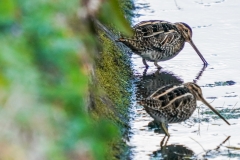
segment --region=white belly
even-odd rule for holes
[[[140,56],[145,59],[149,61],[153,62],[157,61],[155,62],[164,61],[174,58],[177,54],[178,56],[179,51],[178,53],[170,54],[168,54],[152,50],[148,50],[150,51],[145,51],[141,52]]]

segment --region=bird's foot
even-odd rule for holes
[[[158,62],[154,62],[154,65],[158,68],[156,69],[160,69],[163,68],[156,63]]]
[[[149,66],[146,62],[146,59],[142,58],[142,61],[146,68],[147,70]]]
[[[164,138],[161,140],[160,145],[162,149],[162,147],[167,146],[167,143],[170,137],[170,136],[166,136],[165,134]],[[165,139],[167,137],[167,140],[165,141]],[[164,142],[166,142],[164,143]]]

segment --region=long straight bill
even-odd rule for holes
[[[194,49],[197,53],[201,59],[203,61],[204,65],[208,65],[207,61],[206,61],[200,52],[195,45],[192,40],[188,42],[190,43],[190,44]]]
[[[218,112],[215,108],[214,108],[203,98],[201,98],[203,103],[207,106],[216,114],[222,119],[229,125],[231,124]]]

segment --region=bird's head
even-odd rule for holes
[[[181,22],[177,23],[176,24],[176,25],[179,31],[180,31],[186,42],[188,42],[192,41],[192,30],[190,26],[185,23]]]
[[[197,53],[201,59],[203,61],[204,65],[208,65],[207,61],[204,58],[193,42],[192,39],[192,30],[190,26],[185,23],[181,22],[179,22],[175,23],[175,24],[178,30],[183,37],[185,41],[186,42],[190,43],[190,44],[194,49]]]
[[[191,82],[187,82],[189,83],[185,83],[184,85],[196,99],[200,101],[204,98],[201,97],[203,97],[201,88],[196,84]]]
[[[208,107],[216,114],[221,118],[229,125],[231,124],[221,115],[221,114],[206,101],[203,97],[202,91],[200,87],[197,84],[190,82],[186,83],[184,85],[196,99],[202,102]]]

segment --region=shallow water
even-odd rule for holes
[[[160,143],[164,136],[158,129],[150,129],[147,124],[153,120],[145,111],[142,107],[136,104],[134,108],[133,120],[131,121],[132,133],[130,140],[130,146],[132,146],[132,159],[185,159],[189,158],[194,159],[240,159],[240,96],[240,17],[240,1],[226,0],[194,0],[196,1],[184,0],[179,1],[175,0],[164,1],[162,0],[134,0],[137,7],[136,13],[137,17],[134,20],[134,24],[144,20],[153,20],[155,19],[166,20],[170,22],[184,22],[191,26],[193,30],[193,41],[205,58],[209,64],[205,69],[201,60],[190,45],[186,44],[183,50],[176,57],[171,60],[157,63],[163,67],[159,72],[153,64],[149,61],[150,68],[146,71],[140,57],[136,55],[131,56],[134,65],[136,100],[147,96],[159,87],[171,83],[179,84],[186,82],[196,82],[202,89],[204,97],[213,106],[219,110],[223,116],[227,118],[231,125],[229,126],[215,115],[208,111],[211,111],[199,101],[198,106],[191,118],[185,122],[173,124],[169,125],[168,129],[171,136],[164,147],[160,148]],[[236,148],[227,148],[230,146]]]

